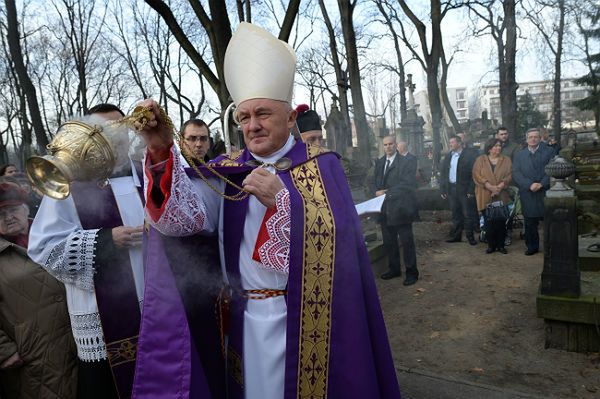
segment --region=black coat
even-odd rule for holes
[[[459,157],[457,167],[457,178],[456,183],[458,192],[459,189],[461,192],[474,195],[475,184],[472,178],[472,171],[475,160],[479,155],[479,152],[473,148],[463,148]],[[440,188],[441,194],[448,194],[449,188],[449,174],[452,152],[449,152],[444,158],[441,163],[440,176]]]
[[[544,217],[544,201],[545,193],[549,187],[550,179],[545,173],[544,169],[546,165],[555,155],[555,149],[549,146],[541,144],[533,155],[528,148],[522,149],[515,154],[512,169],[512,175],[513,181],[519,189],[522,211],[525,217]],[[530,185],[536,182],[542,184],[543,188],[535,192],[530,191]]]
[[[397,225],[411,223],[418,219],[418,212],[416,198],[416,188],[417,158],[408,152],[404,157],[397,152],[395,157],[384,176],[384,170],[386,162],[386,156],[381,157],[376,161],[375,168],[375,180],[376,190],[386,190],[386,198],[383,205],[382,210],[388,225]]]

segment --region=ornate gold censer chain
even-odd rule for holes
[[[226,200],[235,201],[241,201],[248,197],[249,192],[220,173],[216,171],[213,167],[202,159],[193,155],[186,147],[182,136],[176,133],[175,127],[172,121],[163,108],[159,106],[161,116],[177,140],[183,156],[198,176],[206,183],[208,187]],[[114,122],[116,124],[125,125],[139,132],[145,128],[152,115],[152,111],[150,107],[144,106],[139,106],[133,109],[132,114],[124,117]],[[213,184],[209,180],[199,169],[196,165],[195,161],[197,161],[219,179],[230,185],[239,191],[233,195],[228,195],[221,191]]]

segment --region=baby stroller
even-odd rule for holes
[[[510,215],[507,221],[507,230],[508,232],[507,237],[510,237],[512,232],[515,230],[519,230],[519,238],[524,240],[524,218],[522,212],[522,208],[518,188],[511,186],[509,189],[510,196],[512,201],[509,205]]]
[[[520,198],[518,188],[511,186],[508,189],[511,201],[508,205],[509,212],[509,216],[506,221],[507,235],[505,242],[505,246],[511,245],[512,241],[512,231],[520,228],[519,235],[520,240],[524,238],[524,221],[522,213]],[[480,236],[479,238],[480,242],[487,243],[485,228],[484,227],[484,218],[482,214],[479,221],[480,225]]]

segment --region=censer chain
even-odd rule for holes
[[[179,145],[183,156],[195,172],[207,185],[213,191],[225,199],[233,201],[241,201],[248,197],[250,193],[242,187],[233,182],[223,175],[215,170],[201,158],[193,156],[184,145],[182,137],[175,133],[176,129],[171,119],[162,107],[158,106],[161,116],[173,133],[174,137],[178,137]],[[137,106],[131,114],[111,123],[116,124],[125,125],[139,132],[145,128],[151,116],[152,111],[150,107],[146,106]],[[194,161],[199,161],[203,166],[219,179],[240,191],[233,195],[228,195],[221,191],[210,182],[198,168]]]

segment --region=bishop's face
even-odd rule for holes
[[[247,147],[253,154],[263,157],[267,157],[283,147],[287,141],[290,135],[290,129],[295,125],[296,115],[296,111],[292,110],[287,103],[280,101],[268,99],[251,99],[243,102],[238,106],[237,113],[237,118],[243,130],[244,140]]]

